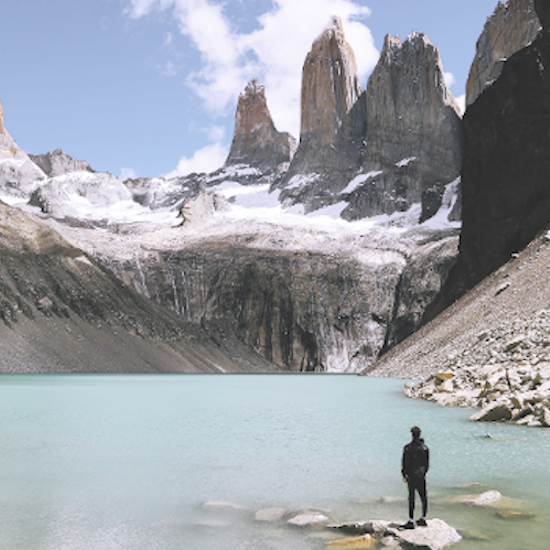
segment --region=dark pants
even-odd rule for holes
[[[428,505],[427,500],[426,481],[424,476],[417,477],[415,476],[409,476],[408,481],[407,479],[409,493],[408,497],[409,511],[409,516],[412,520],[415,506],[415,492],[417,490],[422,503],[422,517],[426,517],[427,513]]]

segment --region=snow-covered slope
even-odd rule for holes
[[[5,196],[10,197],[18,197],[22,198],[27,197],[36,189],[38,182],[44,180],[46,176],[42,170],[36,165],[32,161],[26,153],[22,151],[4,126],[3,106],[0,103],[0,199]]]

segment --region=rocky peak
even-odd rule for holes
[[[302,203],[307,211],[311,211],[332,203],[336,194],[342,190],[359,166],[360,152],[365,135],[365,107],[364,92],[360,84],[354,54],[350,45],[346,42],[341,19],[333,16],[331,23],[314,42],[303,66],[301,100],[301,131],[299,147],[287,173],[279,185],[282,189],[281,200],[287,204]]]
[[[502,70],[503,63],[513,54],[529,44],[534,40],[541,27],[540,20],[535,9],[535,0],[509,0],[507,3],[499,2],[494,12],[488,19],[476,46],[476,55],[471,67],[466,88],[466,104],[471,105],[483,90],[498,78]],[[544,11],[548,9],[545,2],[538,2]]]
[[[301,127],[301,140],[315,137],[320,145],[329,145],[334,141],[335,136],[346,123],[348,114],[357,101],[363,91],[359,81],[354,52],[345,39],[341,18],[333,16],[331,23],[313,44],[303,66]]]
[[[415,31],[402,42],[397,36],[387,35],[380,58],[368,82],[366,96],[367,145],[363,153],[362,174],[376,174],[369,178],[363,177],[364,184],[355,189],[350,198],[350,206],[344,211],[343,216],[351,219],[409,209],[413,204],[422,202],[423,194],[433,188],[441,201],[445,185],[456,179],[460,174],[462,147],[461,113],[452,93],[445,83],[442,62],[439,51],[424,33]]]
[[[61,149],[57,149],[42,155],[29,155],[32,161],[42,169],[47,176],[52,177],[66,174],[72,172],[80,171],[95,172],[87,162],[75,159],[67,154]]]
[[[290,134],[277,131],[268,108],[266,98],[264,86],[255,80],[251,80],[247,85],[244,92],[240,94],[235,117],[235,130],[230,152],[226,161],[225,166],[243,164],[267,170],[273,169],[284,163],[289,163],[296,148],[296,141]]]

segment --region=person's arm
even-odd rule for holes
[[[426,473],[427,473],[429,469],[429,465],[430,461],[429,458],[429,448],[426,448]]]
[[[407,475],[408,471],[407,462],[408,462],[407,457],[407,453],[406,446],[403,451],[402,458],[402,467],[401,471],[403,479],[405,482],[407,479]]]

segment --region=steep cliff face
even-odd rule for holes
[[[532,42],[541,28],[540,22],[535,9],[534,0],[508,0],[508,2],[499,2],[493,14],[488,18],[483,31],[476,45],[476,55],[471,67],[466,88],[466,102],[467,106],[471,105],[485,88],[495,81],[501,73],[503,65],[509,57]]]
[[[398,37],[387,36],[379,61],[368,82],[366,95],[367,137],[360,174],[369,175],[348,195],[349,205],[341,215],[346,219],[357,219],[382,213],[407,210],[414,203],[424,203],[423,221],[435,212],[441,203],[445,185],[459,177],[462,157],[461,114],[452,93],[445,84],[441,58],[438,50],[422,32],[414,32],[402,43]]]
[[[186,318],[195,321],[212,330],[222,326],[265,358],[289,370],[300,371],[324,370],[335,371],[353,371],[375,359],[382,346],[393,307],[394,291],[405,260],[398,254],[371,252],[371,258],[360,259],[303,252],[289,253],[235,248],[218,243],[210,247],[185,249],[141,259],[139,263],[143,276],[141,281],[134,260],[123,265],[108,264],[121,277],[163,304],[170,306]]]
[[[286,370],[358,371],[373,362],[381,352],[400,340],[417,327],[425,307],[439,289],[456,256],[458,237],[448,232],[439,233],[420,231],[396,235],[383,229],[358,232],[342,228],[288,227],[250,220],[246,223],[223,221],[196,224],[193,220],[178,228],[145,230],[139,235],[106,232],[99,237],[92,231],[80,228],[71,228],[71,239],[95,256],[99,262],[140,293],[173,310],[187,320],[198,323],[217,338],[232,336],[266,359]]]
[[[3,109],[0,103],[0,194],[3,194],[16,197],[28,197],[33,190],[37,187],[39,181],[45,179],[45,174],[29,157],[25,152],[20,149],[5,127]]]
[[[282,187],[281,200],[287,204],[303,203],[307,212],[334,202],[334,194],[343,189],[359,164],[359,153],[365,134],[365,102],[357,71],[354,53],[345,39],[341,18],[334,17],[332,23],[313,44],[303,65],[301,101],[302,105],[300,142],[288,172],[278,186]]]
[[[244,91],[239,97],[235,119],[235,128],[231,148],[225,166],[242,165],[253,167],[264,173],[276,171],[282,165],[288,166],[296,149],[296,141],[290,134],[277,131],[268,108],[265,93],[265,88],[255,80],[251,80]]]
[[[550,107],[548,100],[550,93],[550,27],[545,27],[533,43],[510,57],[503,66],[501,76],[483,92],[468,109],[464,118],[464,161],[462,175],[463,209],[463,227],[461,235],[459,260],[449,277],[442,296],[431,314],[440,310],[507,261],[511,255],[526,246],[550,222],[550,187],[547,182],[550,169]],[[550,7],[547,2],[535,2],[536,9],[543,26],[550,18]]]
[[[95,172],[91,167],[88,162],[76,159],[64,153],[62,149],[57,149],[52,152],[40,155],[29,155],[30,159],[48,176],[53,177],[72,172],[81,171]]]

